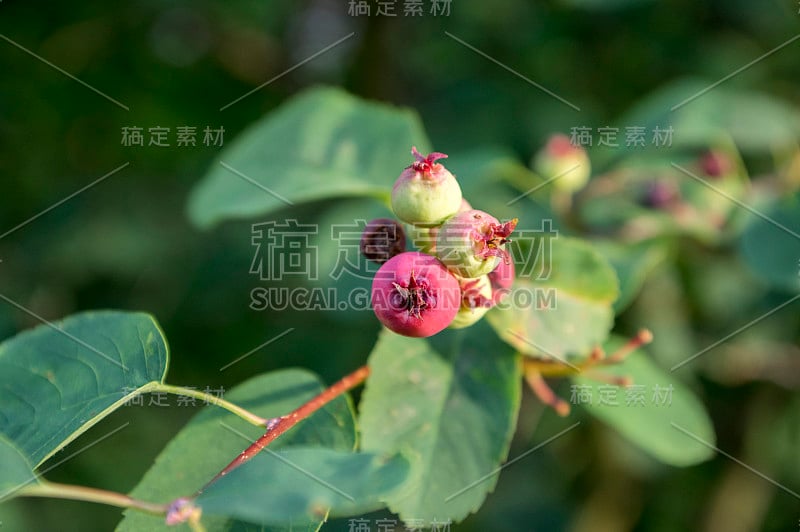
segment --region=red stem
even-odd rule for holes
[[[268,423],[266,432],[232,461],[199,491],[197,496],[211,484],[228,473],[251,459],[281,435],[340,395],[363,383],[369,375],[371,369],[366,365],[359,368],[324,390],[319,394],[287,415],[277,418],[272,422]]]
[[[525,378],[534,394],[546,405],[554,409],[559,416],[564,417],[568,415],[570,411],[570,405],[565,401],[558,397],[539,372],[535,371],[529,371],[525,373]]]

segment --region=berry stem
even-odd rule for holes
[[[635,350],[642,346],[650,343],[653,339],[652,333],[647,329],[642,329],[637,332],[636,336],[632,338],[624,345],[614,353],[607,358],[607,363],[614,364],[623,360]]]
[[[268,430],[257,440],[241,453],[200,490],[196,493],[195,497],[217,480],[251,459],[281,435],[312,414],[339,396],[364,382],[369,375],[371,369],[365,365],[339,380],[316,396],[287,415],[271,419],[266,424]]]
[[[573,365],[569,366],[560,361],[556,360],[543,359],[537,358],[525,357],[523,360],[524,369],[526,373],[531,372],[537,372],[546,377],[564,377],[576,375],[582,371],[582,367]]]
[[[214,395],[194,389],[171,385],[163,383],[159,383],[150,391],[155,392],[161,392],[192,397],[225,409],[254,425],[262,427],[266,427],[270,420],[261,417],[235,404]]]
[[[572,376],[597,367],[615,365],[625,360],[632,352],[653,340],[653,334],[647,329],[640,329],[637,334],[616,351],[607,356],[600,346],[596,346],[585,360],[568,365],[561,361],[538,358],[525,357],[523,362],[525,371],[536,371],[546,377],[561,377]]]
[[[557,396],[538,371],[533,370],[525,372],[525,378],[529,386],[536,396],[546,405],[551,407],[559,416],[564,417],[568,415],[570,411],[570,405],[564,400]]]
[[[570,405],[565,401],[557,396],[543,377],[567,377],[579,374],[597,381],[617,386],[627,387],[633,384],[632,378],[628,376],[613,375],[598,371],[598,367],[615,365],[621,363],[635,350],[653,340],[653,334],[648,329],[640,329],[637,334],[611,355],[607,356],[601,346],[595,346],[586,359],[575,364],[569,364],[559,360],[549,360],[538,358],[523,357],[523,369],[525,378],[529,386],[536,396],[546,405],[554,409],[559,416],[567,416],[570,411]]]
[[[89,487],[48,482],[41,480],[36,484],[31,484],[22,488],[17,492],[17,496],[41,497],[56,498],[90,502],[104,504],[124,508],[130,508],[156,515],[165,515],[169,505],[152,503],[139,500],[123,494]]]

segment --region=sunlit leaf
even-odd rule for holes
[[[560,237],[541,241],[539,251],[523,257],[523,261],[515,260],[518,276],[512,291],[502,303],[487,314],[487,319],[502,338],[522,353],[532,356],[553,356],[561,358],[568,354],[581,355],[605,340],[613,323],[612,303],[618,296],[618,282],[613,269],[588,243],[576,239]]]
[[[400,456],[387,459],[368,453],[350,453],[328,449],[295,447],[285,450],[272,451],[268,449],[249,462],[229,473],[210,486],[195,501],[204,514],[230,516],[252,522],[283,524],[301,523],[324,518],[330,510],[331,516],[361,514],[383,507],[382,501],[400,486],[408,475],[408,462]]]
[[[256,123],[224,149],[210,171],[195,188],[189,201],[189,216],[197,226],[207,227],[227,219],[238,219],[262,215],[297,204],[331,197],[370,196],[386,200],[393,182],[402,170],[413,161],[410,151],[414,144],[421,151],[428,151],[428,142],[418,117],[412,111],[365,101],[334,88],[316,88],[302,93]]]
[[[29,462],[20,450],[8,439],[0,434],[0,502],[13,497],[19,488],[32,482],[38,482]]]
[[[0,432],[6,434],[33,463],[38,465],[128,400],[131,395],[144,392],[163,380],[168,367],[168,347],[158,324],[148,314],[108,311],[77,314],[52,325],[42,325],[13,337],[0,344]]]
[[[666,463],[679,466],[689,466],[708,459],[714,454],[715,437],[714,428],[703,404],[687,386],[666,371],[660,368],[641,349],[634,352],[621,364],[603,367],[600,371],[615,375],[632,377],[633,385],[626,388],[603,384],[585,374],[574,377],[571,392],[577,395],[571,398],[573,404],[579,404],[591,414],[610,426],[627,439],[654,457]],[[605,347],[610,352],[621,345],[625,340],[614,337]],[[589,401],[581,401],[581,390],[587,394],[583,398]]]
[[[264,429],[252,425],[224,409],[208,406],[178,433],[156,459],[155,463],[130,494],[135,497],[154,502],[168,503],[182,496],[192,495],[242,451],[263,434]],[[304,370],[286,369],[257,376],[226,392],[224,398],[268,419],[287,414],[319,393],[324,387],[316,376]],[[349,401],[344,397],[339,397],[276,440],[268,448],[273,451],[299,446],[316,446],[343,452],[352,452],[355,445],[355,429],[353,415]],[[124,531],[155,530],[173,530],[164,524],[164,518],[127,510],[118,530]],[[203,518],[203,523],[209,531],[226,529],[231,523],[230,518],[209,516]],[[307,521],[295,523],[295,527],[311,530],[317,529],[323,519],[317,519],[312,524]]]
[[[794,292],[800,291],[800,207],[798,203],[799,195],[771,208],[759,209],[760,213],[769,219],[753,216],[742,236],[741,248],[744,259],[754,273],[772,286],[784,290]]]
[[[478,509],[498,480],[497,468],[505,458],[516,421],[520,398],[521,378],[520,362],[509,347],[500,342],[485,323],[480,322],[468,329],[441,333],[429,340],[404,337],[384,330],[368,361],[372,371],[362,400],[360,418],[364,450],[385,453],[400,452],[409,459],[411,467],[409,480],[397,494],[389,498],[389,508],[405,520],[416,519],[430,523],[449,519],[459,521]]]

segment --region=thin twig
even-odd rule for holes
[[[172,393],[203,399],[226,409],[256,425],[266,426],[266,433],[245,450],[210,481],[195,496],[199,495],[210,484],[251,459],[278,437],[342,394],[363,383],[371,372],[368,366],[362,366],[325,390],[287,415],[278,418],[268,419],[262,418],[232,403],[199,391],[160,383],[153,391]],[[169,504],[157,504],[136,499],[124,494],[89,487],[47,482],[40,479],[38,483],[25,486],[18,491],[18,496],[58,498],[99,503],[125,508],[130,508],[157,515],[166,515],[169,525],[188,521],[193,530],[200,531],[204,530],[199,520],[200,513],[193,504],[192,498],[181,498]]]
[[[231,462],[201,489],[197,492],[196,496],[203,492],[211,484],[251,459],[281,435],[312,414],[339,396],[364,382],[370,373],[370,368],[366,365],[359,368],[324,390],[319,394],[287,415],[267,421],[267,431]]]
[[[139,500],[123,494],[89,487],[41,481],[36,484],[31,484],[22,488],[17,492],[17,496],[41,497],[56,498],[91,502],[126,508],[131,508],[155,515],[165,515],[169,505],[152,503]]]
[[[612,354],[607,356],[599,345],[593,349],[588,358],[580,362],[567,366],[561,362],[540,358],[524,357],[523,364],[526,372],[531,371],[539,372],[543,377],[564,377],[573,376],[596,367],[615,365],[623,361],[634,351],[644,345],[650,343],[653,339],[652,333],[646,329],[640,329],[637,334]]]
[[[597,370],[604,366],[612,366],[622,362],[637,349],[653,340],[653,334],[648,329],[640,329],[637,334],[612,354],[608,356],[600,346],[595,346],[587,358],[575,364],[565,364],[563,360],[559,361],[537,358],[523,357],[523,369],[526,381],[533,392],[544,404],[554,409],[559,416],[567,416],[570,411],[570,404],[558,397],[543,377],[568,377],[580,374],[586,377],[613,385],[626,387],[634,384],[630,376],[618,376]]]
[[[150,391],[155,392],[162,392],[191,397],[205,401],[207,403],[215,405],[227,410],[254,425],[262,427],[267,426],[269,420],[261,417],[235,404],[209,393],[189,388],[179,386],[175,386],[162,383],[159,383]]]
[[[532,370],[525,373],[525,378],[532,391],[544,404],[552,408],[559,416],[564,417],[570,414],[570,404],[557,396],[538,371]]]

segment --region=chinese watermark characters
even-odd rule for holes
[[[664,386],[656,384],[649,388],[644,385],[621,386],[608,384],[594,386],[586,384],[572,384],[570,388],[570,403],[574,405],[605,406],[644,407],[650,405],[657,407],[670,407],[672,403],[672,397],[674,389],[671,384]]]
[[[402,524],[396,519],[390,519],[386,518],[378,519],[354,518],[348,520],[348,532],[399,532],[402,530],[409,532],[420,532],[424,531],[437,532],[451,532],[451,527],[452,521],[449,519],[434,519],[427,521],[420,519],[411,519],[405,520]]]
[[[135,126],[123,126],[121,130],[121,145],[128,147],[155,147],[159,148],[172,147],[195,147],[199,145],[204,145],[210,147],[223,147],[225,127],[212,128],[210,125],[200,130],[195,126],[179,126],[173,129],[169,127],[155,126],[146,128]]]
[[[348,15],[355,17],[370,16],[393,17],[421,17],[426,15],[433,16],[449,16],[451,12],[452,0],[348,0]]]
[[[249,307],[253,310],[332,310],[371,310],[369,283],[380,269],[380,263],[368,259],[361,251],[361,238],[368,224],[366,219],[357,219],[343,223],[336,223],[324,228],[315,223],[303,223],[295,218],[252,224],[251,229],[251,243],[255,252],[248,272],[258,277],[261,285],[251,290]],[[558,238],[558,231],[554,229],[551,220],[542,220],[539,227],[527,229],[516,227],[514,238],[506,246],[507,255],[502,258],[514,263],[518,277],[539,281],[548,280],[552,267],[552,241]],[[556,288],[531,285],[531,289],[512,290],[499,306],[507,305],[516,308],[554,309],[557,305]],[[430,233],[411,235],[411,248],[430,249],[435,245]]]
[[[672,126],[664,127],[656,126],[649,130],[643,126],[625,126],[621,134],[619,127],[603,127],[593,128],[586,126],[575,126],[570,129],[570,143],[574,146],[592,147],[592,146],[616,148],[623,146],[627,148],[644,148],[649,145],[661,148],[668,148],[672,146],[674,130]]]
[[[170,400],[170,395],[166,392],[151,392],[146,394],[136,393],[137,388],[123,387],[122,392],[128,397],[123,406],[145,406],[168,407],[174,404],[180,407],[192,407],[212,404],[217,400],[222,400],[225,392],[223,387],[214,388],[207,386],[201,391],[207,396],[203,399],[199,399],[193,395],[176,394],[171,404]],[[187,386],[186,389],[192,391],[199,390],[195,387]]]

